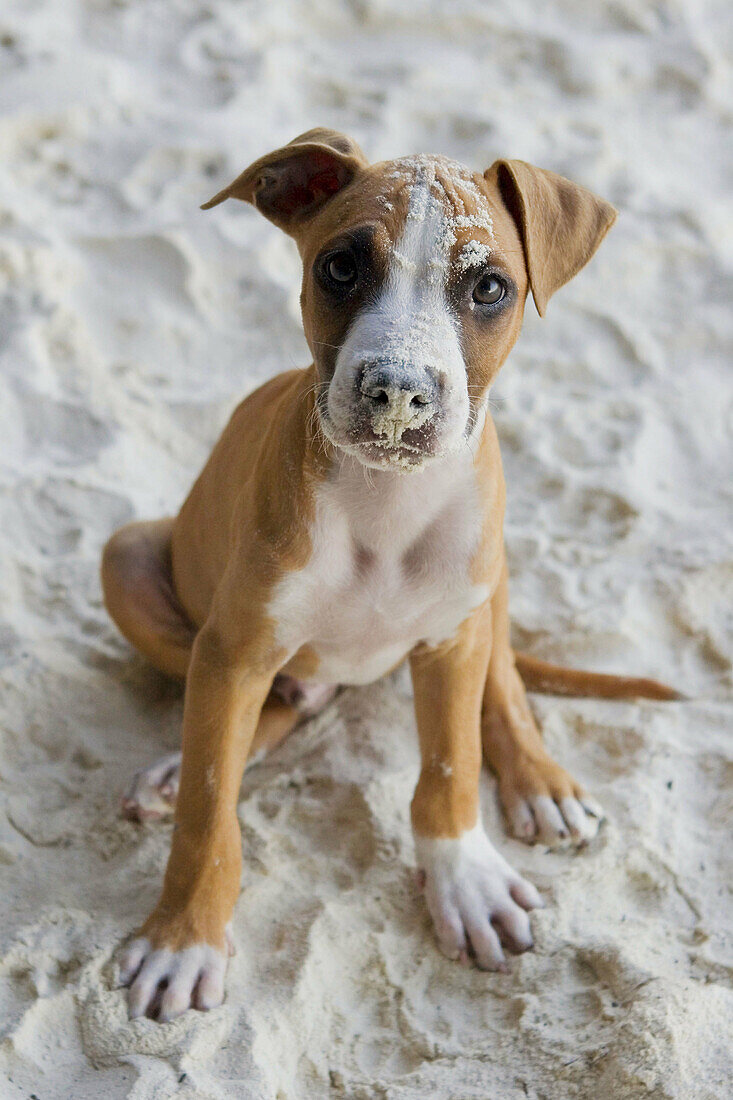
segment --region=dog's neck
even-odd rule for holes
[[[334,450],[327,476],[319,488],[318,495],[334,518],[337,514],[350,531],[356,544],[381,555],[398,555],[419,542],[423,533],[431,528],[449,509],[461,525],[467,523],[473,530],[477,485],[475,453],[481,437],[478,431],[477,437],[451,453],[431,461],[418,471],[406,473],[400,470],[383,470],[366,467],[354,456]]]

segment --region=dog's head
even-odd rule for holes
[[[319,375],[317,406],[322,432],[333,445],[354,455],[367,466],[413,470],[466,444],[482,426],[490,384],[517,339],[529,288],[541,316],[551,295],[586,265],[616,217],[613,207],[587,190],[555,174],[516,160],[497,160],[482,176],[443,156],[413,156],[371,165],[351,138],[317,128],[255,162],[203,208],[209,208],[230,197],[248,201],[296,240],[304,265],[301,301],[305,332]]]

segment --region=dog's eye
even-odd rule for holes
[[[353,284],[357,276],[357,268],[354,258],[350,252],[344,250],[331,254],[327,259],[324,266],[325,271],[331,281],[343,287]]]
[[[503,283],[494,275],[487,274],[482,277],[475,286],[473,293],[473,300],[482,304],[495,304],[502,300],[506,293],[506,289]]]

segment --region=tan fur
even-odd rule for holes
[[[334,449],[320,435],[313,402],[329,368],[328,348],[342,339],[322,303],[310,268],[320,248],[351,224],[372,222],[385,248],[406,210],[406,198],[395,185],[391,212],[385,212],[383,199],[389,164],[369,166],[355,143],[331,131],[313,131],[259,160],[205,206],[236,196],[254,204],[295,238],[305,265],[302,297],[305,331],[316,361],[309,368],[280,374],[250,395],[236,410],[177,517],[122,529],[105,548],[102,573],[106,605],[122,631],[159,669],[187,678],[183,730],[183,760],[172,847],[161,898],[141,931],[154,946],[176,950],[201,941],[224,949],[225,932],[239,889],[241,856],[236,804],[243,768],[253,747],[276,743],[295,722],[295,713],[267,699],[274,676],[282,669],[300,678],[318,678],[318,655],[306,642],[293,654],[277,644],[277,623],[267,614],[272,592],[285,575],[303,568],[311,558],[315,492],[334,462]],[[457,837],[477,824],[481,749],[498,776],[502,803],[509,810],[521,793],[548,791],[553,797],[580,791],[572,779],[547,756],[526,699],[520,672],[552,690],[607,688],[599,693],[662,695],[658,686],[645,681],[609,680],[552,668],[513,654],[510,644],[503,540],[504,486],[496,432],[488,417],[473,461],[482,496],[482,535],[470,569],[474,583],[484,585],[490,597],[462,623],[453,637],[437,646],[419,644],[410,655],[422,764],[411,812],[416,833],[428,837]],[[484,394],[520,333],[523,303],[530,288],[541,313],[549,296],[590,258],[615,216],[610,206],[576,185],[517,161],[502,161],[472,179],[492,209],[494,255],[517,284],[518,304],[495,325],[490,340],[467,326],[464,343],[472,401]],[[466,239],[481,239],[481,231],[461,231],[454,247],[456,254]],[[447,195],[453,185],[448,170],[439,177]],[[296,179],[295,199],[288,189]]]

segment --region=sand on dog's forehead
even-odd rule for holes
[[[440,224],[440,230],[435,237],[435,251],[445,255],[456,243],[461,232],[476,230],[483,239],[465,243],[457,259],[459,271],[489,260],[490,247],[484,237],[494,240],[494,226],[489,200],[479,185],[480,176],[458,162],[441,155],[416,154],[389,161],[379,168],[384,184],[375,197],[386,213],[394,210],[394,199],[401,191],[407,191],[408,205],[405,217],[408,222],[429,220]]]

